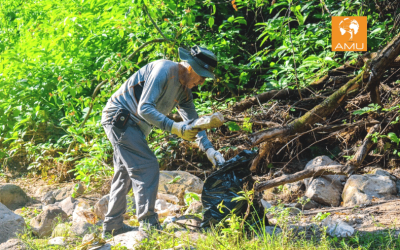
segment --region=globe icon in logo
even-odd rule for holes
[[[354,19],[346,18],[339,23],[339,28],[342,36],[343,35],[346,33],[350,33],[350,37],[349,41],[353,41],[353,35],[358,33],[359,29],[359,25],[357,21]]]

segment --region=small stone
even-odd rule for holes
[[[322,221],[322,225],[323,227],[327,227],[326,231],[330,236],[335,237],[349,237],[353,235],[355,231],[355,229],[346,223],[338,219],[335,220],[330,217],[328,217]]]
[[[42,197],[41,202],[45,205],[54,204],[56,201],[54,196],[53,191],[50,191],[48,192]]]
[[[202,193],[204,183],[200,178],[189,173],[184,171],[160,171],[159,189],[158,189],[160,193],[171,194],[179,197],[179,195],[182,191],[186,191],[193,192],[198,194]]]
[[[304,186],[305,186],[303,181],[299,181],[292,183],[288,183],[283,186],[283,192],[286,194],[295,194],[299,193],[299,192],[304,190]]]
[[[48,244],[51,245],[58,245],[63,246],[67,243],[65,243],[65,238],[63,237],[54,237],[56,238],[49,239]]]
[[[76,195],[79,196],[83,194],[84,194],[84,193],[86,189],[84,185],[80,182],[79,182],[75,185],[74,190]]]
[[[168,203],[164,200],[160,199],[157,199],[155,203],[155,209],[159,211],[161,211],[167,209],[169,208],[167,207],[169,207],[173,204]]]
[[[202,212],[203,208],[203,207],[202,203],[198,201],[195,201],[191,203],[185,213],[185,215],[192,214],[198,214]]]
[[[105,214],[107,213],[108,209],[109,199],[109,195],[104,195],[94,206],[94,212],[96,215],[100,220],[104,220],[105,218]]]
[[[265,210],[266,209],[270,209],[272,206],[269,202],[263,199],[261,199],[261,203]]]
[[[54,229],[52,233],[52,238],[59,237],[66,237],[70,236],[71,232],[71,226],[69,224],[65,223],[59,223]]]
[[[1,203],[0,204],[0,243],[2,243],[7,242],[10,238],[14,238],[18,232],[22,232],[24,229],[26,225],[24,220],[23,217],[14,213]]]
[[[26,245],[20,239],[12,238],[5,242],[0,244],[0,249],[3,250],[24,250],[28,249]]]
[[[21,207],[25,206],[28,201],[30,200],[28,196],[26,194],[19,186],[12,184],[2,184],[4,185],[0,185],[0,203],[1,203],[11,210],[14,210],[20,207]]]
[[[80,201],[76,207],[72,215],[72,220],[74,223],[79,222],[87,222],[93,224],[94,224],[97,222],[97,218],[95,214],[91,209],[90,205],[85,201]]]
[[[39,214],[36,218],[32,219],[30,225],[34,234],[38,235],[40,237],[50,236],[52,232],[53,228],[59,222],[66,221],[68,217],[66,213],[60,208],[56,206],[52,205],[49,205],[44,207],[42,213]]]
[[[60,202],[58,205],[68,216],[70,216],[72,215],[75,208],[77,204],[77,200],[71,197],[67,197],[67,198]]]
[[[265,233],[271,235],[272,237],[272,235],[276,236],[282,233],[282,229],[278,227],[274,226],[266,226],[265,229]]]
[[[71,227],[71,232],[73,235],[82,237],[83,236],[86,234],[93,232],[96,230],[96,227],[93,225],[87,222],[80,221],[78,222],[74,222]]]
[[[175,204],[179,204],[179,198],[174,195],[168,194],[158,193],[157,195],[157,199],[162,199],[170,203]]]
[[[297,209],[308,210],[315,208],[317,208],[321,206],[320,204],[310,199],[307,203],[308,198],[305,196],[304,196],[300,198],[301,200],[301,202],[294,203],[294,207],[299,208]]]

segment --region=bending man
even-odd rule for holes
[[[213,148],[204,131],[200,131],[190,126],[190,119],[198,118],[193,101],[191,90],[195,86],[203,84],[206,78],[214,78],[213,72],[218,63],[216,57],[211,51],[195,45],[190,52],[179,47],[179,57],[184,62],[178,63],[167,60],[158,60],[146,65],[134,74],[116,91],[108,101],[102,113],[102,123],[108,138],[114,149],[114,174],[111,186],[108,210],[103,225],[103,238],[108,232],[115,235],[129,231],[134,229],[123,223],[123,215],[126,211],[126,195],[132,187],[135,196],[137,217],[140,224],[139,231],[153,226],[159,228],[158,216],[154,209],[159,181],[159,167],[157,159],[148,146],[146,139],[153,126],[172,133],[186,140],[192,141],[196,140],[201,150],[205,151],[209,160],[215,165],[225,161],[221,154]],[[176,106],[184,122],[176,122],[166,117]]]

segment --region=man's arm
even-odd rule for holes
[[[161,69],[161,67],[155,67],[150,75],[144,85],[143,91],[138,105],[138,115],[140,116],[149,123],[156,126],[161,129],[165,131],[171,132],[173,121],[160,112],[155,108],[157,100],[159,99],[162,93],[164,87],[167,83],[168,79],[167,76],[167,72]]]
[[[179,104],[178,108],[177,108],[180,115],[184,121],[192,119],[197,119],[198,117],[193,101],[192,96],[186,102],[182,103]],[[208,149],[213,147],[207,136],[205,131],[201,131],[197,134],[196,138],[196,142],[198,143],[200,149],[205,152]]]

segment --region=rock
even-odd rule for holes
[[[322,227],[327,227],[326,231],[330,236],[335,237],[349,237],[353,235],[355,231],[355,229],[346,223],[338,219],[335,220],[330,217],[326,217],[322,222]]]
[[[44,207],[42,213],[39,214],[36,218],[32,219],[30,225],[34,234],[38,235],[40,237],[50,236],[52,232],[53,229],[57,223],[61,221],[61,222],[66,221],[68,217],[66,213],[60,208],[58,206],[50,205],[49,205]]]
[[[26,250],[27,248],[27,247],[20,239],[12,238],[14,239],[9,239],[9,240],[5,242],[0,244],[0,249],[3,250]],[[1,239],[1,235],[0,237]]]
[[[196,216],[192,215],[185,215],[178,217],[174,223],[176,223],[181,226],[184,226],[185,228],[189,227],[189,229],[195,229],[200,228],[200,223],[201,225],[202,220]]]
[[[286,194],[296,194],[300,192],[300,191],[304,191],[304,186],[305,186],[303,181],[299,181],[292,183],[288,183],[283,186],[283,192]]]
[[[108,209],[109,199],[109,195],[104,195],[94,206],[94,212],[96,215],[100,220],[104,220],[105,218],[105,214],[107,213]]]
[[[76,196],[80,196],[80,195],[84,194],[84,193],[86,189],[84,185],[80,182],[79,182],[75,185],[74,189],[75,193]]]
[[[145,239],[148,237],[147,234],[143,233],[139,231],[132,231],[118,235],[114,237],[107,243],[100,248],[95,249],[98,250],[110,250],[114,246],[119,245],[119,247],[125,247],[129,250],[133,250],[137,246]]]
[[[329,206],[339,206],[340,204],[341,195],[343,190],[343,185],[339,179],[332,179],[320,177],[313,180],[309,185],[306,191],[305,196],[309,198],[318,203]]]
[[[261,203],[265,210],[266,209],[270,209],[272,206],[269,202],[263,199],[261,199]]]
[[[157,199],[162,199],[170,203],[175,204],[179,204],[179,198],[174,195],[168,194],[158,193],[157,195]]]
[[[157,199],[155,203],[155,209],[159,211],[161,211],[169,208],[172,204],[169,203],[162,199]]]
[[[307,163],[305,169],[308,169],[322,166],[337,165],[341,165],[341,164],[335,161],[334,161],[327,156],[319,156],[315,158]],[[329,181],[333,181],[344,182],[346,181],[346,176],[342,175],[329,175],[325,176],[322,176]],[[304,179],[304,183],[306,188],[307,189],[309,185],[310,178],[306,178],[308,179]],[[321,178],[323,177],[318,177]]]
[[[321,206],[320,204],[308,198],[304,196],[300,198],[301,200],[301,202],[299,201],[296,203],[289,204],[288,206],[295,207],[302,210],[309,210],[315,208],[317,208]],[[309,199],[308,203],[307,201]]]
[[[165,220],[164,220],[162,224],[163,224],[163,226],[167,225],[167,224],[175,222],[177,219],[175,216],[167,216]]]
[[[69,224],[65,223],[60,223],[54,228],[51,236],[52,238],[59,237],[66,237],[70,236],[71,232],[71,226]]]
[[[65,240],[65,238],[63,237],[54,237],[56,238],[49,239],[48,244],[51,245],[58,245],[62,246],[66,245]]]
[[[12,210],[14,210],[25,205],[30,200],[28,196],[26,194],[19,186],[12,184],[2,184],[4,185],[0,185],[0,202],[8,208]]]
[[[347,181],[343,191],[342,195],[344,206],[349,206],[365,204],[371,204],[373,198],[380,198],[389,199],[394,197],[397,193],[396,183],[390,177],[385,174],[382,175],[378,174],[366,174],[364,175],[352,175]]]
[[[16,233],[24,230],[24,229],[26,225],[24,220],[22,216],[18,215],[17,215],[10,210],[4,205],[0,202],[0,243],[2,243],[6,242],[11,238],[12,238],[16,237]]]
[[[74,198],[70,197],[68,197],[59,203],[58,206],[69,216],[71,216],[72,215],[75,208],[78,202]]]
[[[388,172],[380,168],[376,168],[374,169],[370,172],[368,174],[378,175],[387,176],[392,180],[395,181],[397,181],[397,178],[396,177],[392,175]]]
[[[400,180],[397,180],[396,183],[397,194],[400,194]]]
[[[97,218],[95,214],[91,209],[90,205],[85,201],[80,201],[77,205],[72,215],[72,219],[73,223],[82,222],[87,222],[93,224],[94,224],[97,222]]]
[[[265,233],[271,235],[272,237],[272,235],[276,236],[282,233],[282,229],[278,227],[274,226],[266,226],[265,229]]]
[[[95,231],[96,229],[95,225],[93,225],[87,222],[81,221],[77,222],[74,222],[72,225],[70,230],[71,230],[72,235],[83,237],[84,235]]]
[[[48,205],[53,204],[56,202],[53,192],[53,191],[51,191],[47,192],[41,199],[41,201],[44,205]]]
[[[195,192],[193,193],[201,194],[203,189],[203,181],[199,178],[187,172],[183,171],[160,171],[159,192],[161,193],[168,194],[172,194],[178,197],[181,192],[184,191]]]
[[[202,203],[198,201],[195,201],[191,203],[188,208],[184,214],[186,215],[191,214],[196,214],[201,213],[203,208]]]

